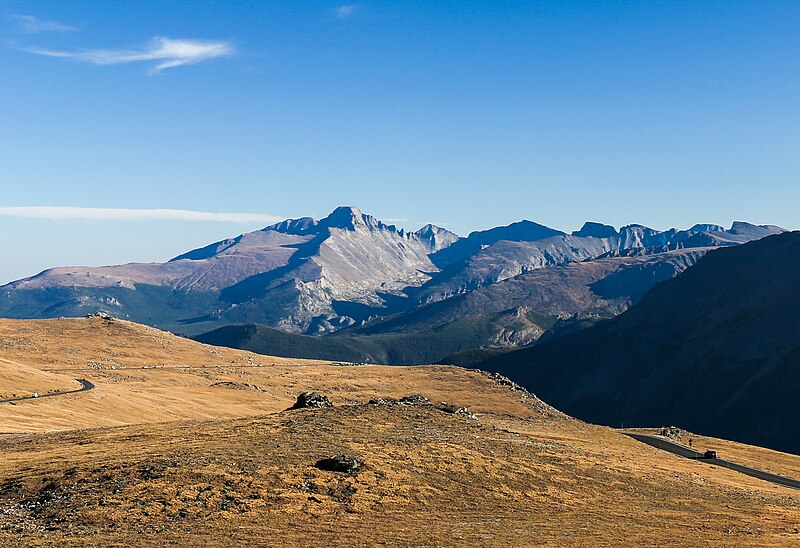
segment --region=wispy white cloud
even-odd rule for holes
[[[339,6],[334,9],[334,14],[339,18],[346,18],[351,16],[361,7],[357,4],[351,4],[347,5],[343,5]]]
[[[48,206],[19,206],[15,207],[0,207],[0,216],[21,218],[55,220],[127,221],[171,220],[176,221],[211,222],[256,223],[272,223],[280,221],[282,217],[266,214],[217,212],[210,212],[174,209],[148,209],[102,208]]]
[[[16,22],[20,31],[30,34],[34,34],[44,32],[63,32],[61,33],[76,31],[76,27],[64,24],[58,22],[38,19],[37,17],[29,15],[10,15],[9,17]]]
[[[88,49],[73,51],[56,50],[36,47],[22,48],[25,52],[52,57],[70,59],[92,63],[98,65],[108,65],[137,62],[156,61],[156,65],[150,70],[151,74],[157,73],[165,69],[185,65],[198,63],[209,59],[230,56],[235,53],[235,49],[230,42],[203,40],[172,39],[164,37],[155,37],[146,47],[139,49]]]

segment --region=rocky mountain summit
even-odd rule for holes
[[[659,231],[635,224],[620,229],[591,222],[571,235],[527,220],[462,236],[430,224],[413,233],[383,222],[352,207],[339,207],[321,220],[305,217],[285,221],[181,254],[166,263],[138,263],[99,267],[58,267],[0,287],[0,316],[23,318],[77,316],[102,311],[115,316],[183,332],[198,333],[224,325],[246,323],[266,325],[289,333],[318,334],[395,331],[401,323],[411,330],[429,329],[474,316],[486,326],[478,344],[527,344],[546,330],[548,320],[528,321],[538,314],[554,317],[591,311],[611,316],[625,309],[657,282],[668,279],[690,266],[710,248],[737,244],[783,231],[777,227],[734,223],[730,230],[704,223],[685,230]],[[500,323],[501,318],[522,325],[520,334]]]

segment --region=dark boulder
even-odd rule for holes
[[[364,464],[362,460],[352,455],[337,455],[322,459],[316,462],[314,466],[319,469],[324,471],[339,472],[353,474],[359,471]]]
[[[442,402],[436,406],[436,408],[447,413],[456,414],[465,418],[476,420],[477,416],[470,412],[467,408]]]
[[[297,398],[295,404],[289,409],[314,408],[324,408],[333,407],[333,403],[323,394],[316,392],[302,392]]]

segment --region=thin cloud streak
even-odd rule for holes
[[[358,10],[360,6],[356,4],[351,4],[349,5],[343,5],[338,7],[334,9],[334,14],[339,18],[346,18],[351,16]]]
[[[79,30],[72,26],[53,21],[42,20],[30,15],[10,15],[9,17],[16,22],[20,31],[29,34],[37,34],[43,32],[59,32],[64,33]]]
[[[219,41],[174,39],[163,37],[155,37],[144,49],[89,49],[74,51],[55,50],[35,47],[23,48],[28,53],[57,58],[72,59],[91,63],[97,65],[109,65],[138,62],[159,61],[150,71],[150,74],[155,74],[165,69],[184,65],[195,64],[210,59],[230,56],[235,53],[235,49],[231,43]]]
[[[70,207],[56,206],[18,206],[16,207],[0,207],[0,217],[8,217],[49,220],[133,221],[169,220],[176,221],[205,222],[254,223],[273,223],[281,221],[282,217],[266,214],[217,212],[210,212],[174,209],[143,209],[109,208]]]

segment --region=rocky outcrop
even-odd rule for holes
[[[455,414],[464,418],[475,420],[477,420],[477,416],[469,411],[466,407],[456,406],[458,405],[449,404],[445,402],[442,402],[438,404],[437,403],[436,408],[446,413]]]
[[[317,392],[304,392],[299,394],[295,403],[290,409],[316,408],[328,408],[333,407],[333,404],[326,395],[321,394]]]

